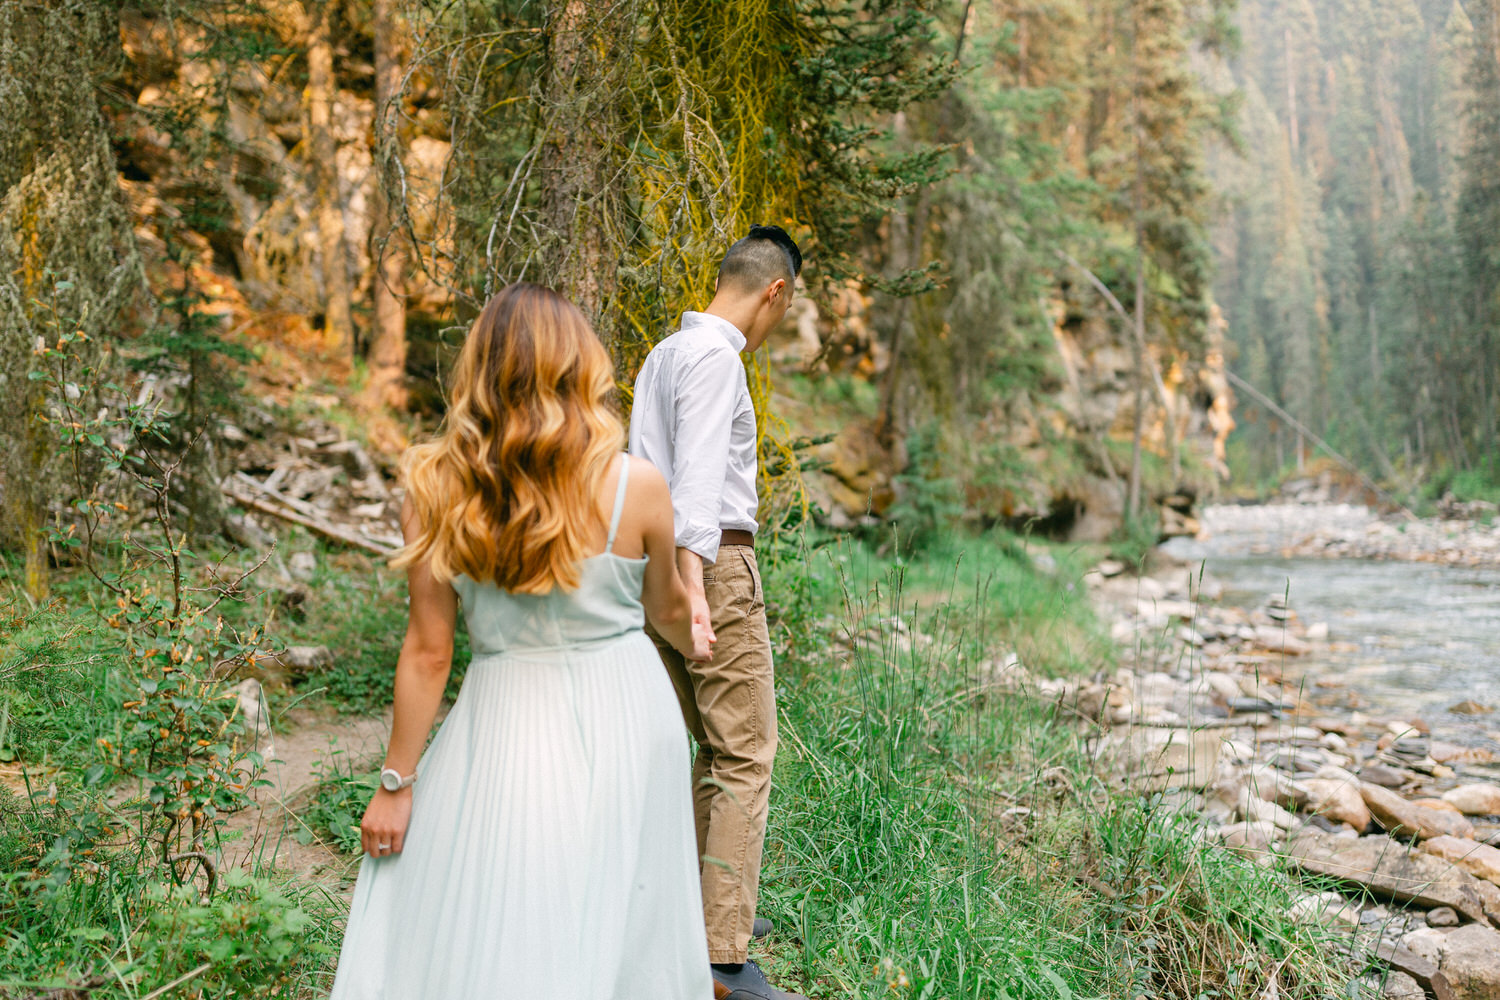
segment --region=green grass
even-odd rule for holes
[[[884,554],[879,542],[835,538],[816,548],[806,540],[762,555],[777,661],[781,733],[760,908],[778,927],[762,957],[775,977],[822,1000],[889,998],[1261,1000],[1273,975],[1283,998],[1344,997],[1349,976],[1319,933],[1284,917],[1295,886],[1289,878],[1197,843],[1193,820],[1167,797],[1111,792],[1085,750],[1087,731],[1049,704],[993,685],[992,666],[1013,653],[1036,674],[1057,677],[1113,669],[1113,648],[1078,582],[1097,552],[1039,545],[999,531],[979,537],[940,537],[914,558]],[[118,711],[106,650],[85,626],[87,606],[11,613],[0,662],[71,669],[54,698],[35,669],[0,673],[0,704],[25,705],[16,722],[0,722],[0,744],[14,744],[24,727],[27,760],[48,759],[58,795],[0,801],[0,995],[28,996],[69,982],[96,981],[99,1000],[141,997],[185,974],[204,996],[311,998],[327,990],[345,905],[324,887],[265,871],[221,875],[213,901],[204,902],[202,871],[179,871],[186,889],[120,838],[81,854],[76,828],[91,815],[85,778],[91,735]],[[384,707],[406,616],[402,579],[365,558],[325,550],[299,610],[272,623],[279,640],[329,645],[340,674],[314,677],[295,696],[359,711]],[[369,782],[360,763],[334,757],[299,818],[352,850]]]
[[[335,749],[314,766],[315,785],[307,804],[297,813],[303,825],[293,834],[299,842],[306,844],[321,834],[330,845],[347,855],[358,855],[361,849],[360,825],[364,812],[379,784],[378,762],[354,760],[345,750]]]
[[[842,545],[780,561],[768,574],[767,592],[801,594],[802,620],[784,614],[780,626],[781,751],[778,758],[760,910],[781,928],[768,963],[778,975],[821,997],[1068,998],[1260,998],[1274,974],[1285,997],[1339,996],[1350,973],[1336,969],[1317,933],[1286,920],[1290,883],[1225,852],[1200,847],[1191,818],[1161,797],[1112,795],[1094,772],[1075,724],[1044,703],[990,686],[987,665],[1012,648],[1030,668],[1055,674],[1108,665],[1108,651],[1086,606],[1067,552],[1055,553],[1057,574],[1037,573],[1017,539],[997,534],[953,545],[946,558],[910,563],[876,557],[866,547]],[[842,606],[829,624],[829,596]]]

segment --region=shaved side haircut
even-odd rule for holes
[[[800,273],[802,259],[800,251],[789,235],[780,227],[754,225],[746,236],[732,244],[719,265],[718,284],[749,292],[759,291],[780,278],[792,284]]]

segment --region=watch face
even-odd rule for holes
[[[401,784],[401,780],[398,774],[393,771],[388,770],[381,773],[381,784],[386,790],[394,792],[400,790]]]

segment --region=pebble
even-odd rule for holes
[[[1429,926],[1437,928],[1458,926],[1460,922],[1458,914],[1450,907],[1443,906],[1433,909],[1427,913],[1426,919]]]

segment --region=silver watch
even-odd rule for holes
[[[402,776],[399,771],[388,767],[381,770],[380,777],[381,786],[387,791],[394,792],[401,790],[410,786],[414,783],[416,775]]]

